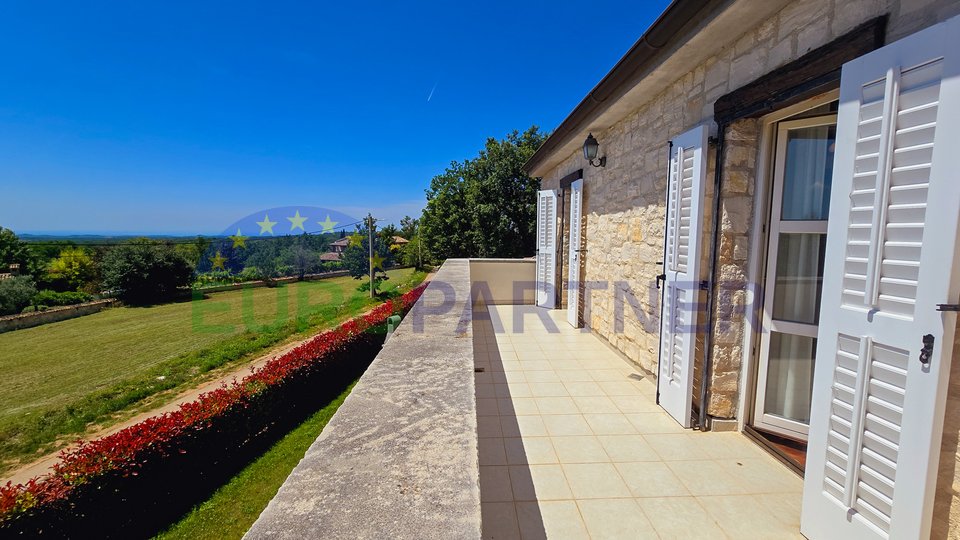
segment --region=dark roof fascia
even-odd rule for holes
[[[687,25],[696,22],[704,9],[710,8],[711,12],[725,7],[728,3],[718,0],[674,0],[631,48],[563,121],[523,166],[524,170],[529,173],[538,166],[555,150],[561,146],[585,123],[590,121],[598,111],[622,96],[640,80],[644,74],[642,69],[651,63],[659,54],[662,49],[672,42]]]

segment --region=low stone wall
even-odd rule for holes
[[[246,282],[205,287],[194,289],[195,292],[206,293],[211,293],[238,290],[246,288],[257,288],[267,286],[267,282],[263,281],[252,281]],[[304,277],[303,281],[318,280],[348,276],[350,271],[343,270],[318,274],[309,274]],[[275,279],[272,283],[281,284],[285,284],[299,281],[298,277],[285,277]],[[395,268],[390,268],[390,270],[402,268],[400,266]]]
[[[75,305],[51,308],[43,311],[0,317],[0,333],[33,327],[96,313],[119,302],[115,299],[106,299]]]
[[[447,260],[417,302],[248,533],[244,538],[368,538],[465,539],[481,537],[481,517],[473,366],[472,313],[470,307],[470,261],[463,259]]]

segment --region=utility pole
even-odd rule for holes
[[[417,232],[416,232],[418,252],[418,259],[419,263],[418,268],[421,269],[423,268],[422,259],[422,246],[421,225],[419,221],[417,223]]]
[[[374,219],[371,214],[368,214],[368,246],[369,256],[368,255],[369,264],[370,297],[375,298],[374,274],[373,259],[373,231]]]

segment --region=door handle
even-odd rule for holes
[[[933,347],[935,340],[934,335],[928,334],[923,336],[922,340],[923,346],[920,353],[920,361],[925,367],[930,363],[933,352]]]
[[[660,290],[661,286],[661,281],[666,281],[666,273],[662,273],[656,276],[656,289]]]

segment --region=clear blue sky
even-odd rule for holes
[[[0,225],[22,232],[218,233],[235,220],[264,208],[303,205],[327,207],[362,216],[368,210],[389,221],[420,212],[429,180],[451,161],[473,157],[486,139],[535,124],[552,130],[630,47],[669,2],[477,2],[291,2],[274,0],[251,2],[49,2],[37,1],[4,2],[0,7],[0,161]]]

